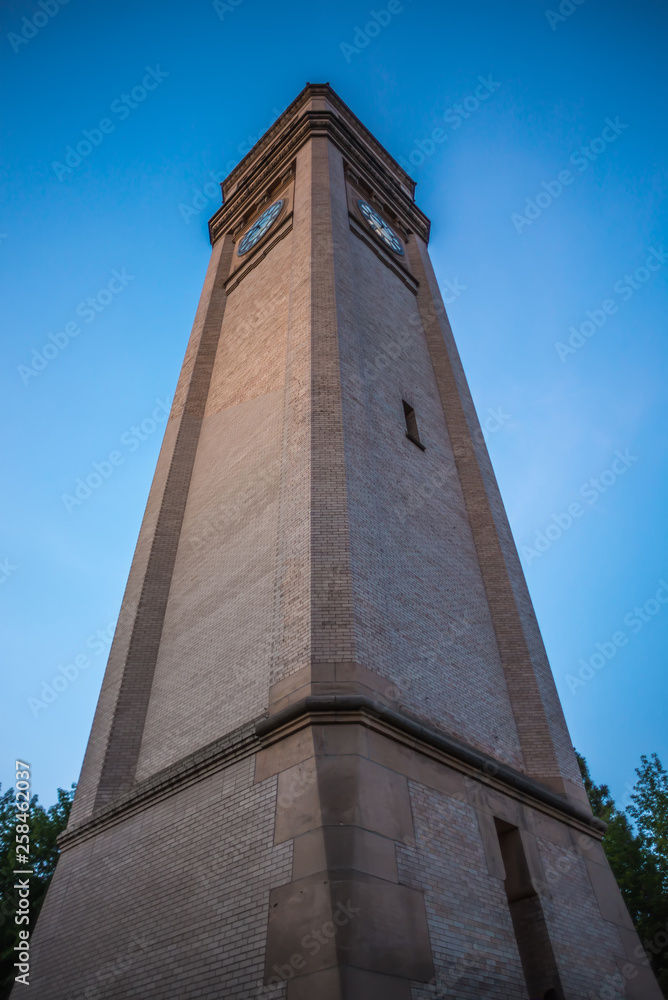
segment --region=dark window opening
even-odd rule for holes
[[[402,400],[406,426],[406,437],[422,450],[425,450],[425,446],[421,442],[419,434],[416,415],[413,407],[404,400]]]
[[[529,997],[544,1000],[564,1000],[557,966],[544,915],[542,903],[532,880],[520,830],[503,821],[495,819],[496,827],[506,874],[505,888],[516,940],[526,982]]]

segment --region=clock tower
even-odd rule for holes
[[[592,817],[502,502],[428,254],[429,222],[414,201],[414,183],[328,85],[308,85],[223,183],[223,204],[210,221],[212,254],[149,497],[60,860],[36,930],[31,979],[39,1000],[204,998],[232,1000],[423,1000],[443,997],[661,1000],[601,846],[602,825]]]

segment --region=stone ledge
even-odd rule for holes
[[[361,715],[385,724],[390,728],[438,750],[450,757],[479,771],[486,777],[503,785],[583,824],[600,835],[607,829],[607,824],[530,777],[443,732],[427,726],[411,716],[390,708],[362,695],[322,695],[306,697],[255,724],[256,736],[263,742],[271,741],[272,737],[280,738],[278,731],[295,723],[310,724],[314,717],[329,715],[335,717],[344,714],[348,723],[350,714]]]
[[[73,827],[68,827],[58,838],[58,848],[64,850],[84,840],[138,812],[149,803],[162,800],[179,790],[205,778],[231,763],[246,757],[260,749],[252,721],[178,761],[174,764],[139,782],[108,806],[100,810],[87,820]]]
[[[543,807],[586,826],[588,831],[600,836],[605,832],[606,824],[533,779],[443,732],[424,725],[416,719],[363,695],[328,695],[308,696],[270,716],[250,722],[137,784],[129,791],[82,823],[66,829],[57,840],[60,850],[67,849],[136,813],[150,803],[161,800],[241,759],[256,753],[266,745],[282,738],[289,731],[316,723],[376,723],[375,728],[389,736],[417,743],[415,750],[433,749],[445,755],[454,762],[476,771],[482,779],[499,785],[501,789],[529,799],[539,808]]]

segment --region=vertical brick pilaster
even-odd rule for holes
[[[171,580],[190,481],[225,305],[223,279],[229,268],[232,240],[224,239],[213,251],[208,285],[204,290],[194,325],[197,339],[190,364],[184,366],[169,420],[177,425],[162,495],[156,501],[158,508],[142,582],[94,801],[94,809],[104,806],[128,789],[133,781],[142,738]]]
[[[311,243],[311,157],[309,148],[303,148],[297,155],[289,274],[284,275],[289,285],[284,384],[282,388],[282,424],[277,552],[273,604],[273,638],[269,682],[274,685],[300,670],[308,671],[311,643],[310,610],[310,555],[311,401],[311,294],[310,277]]]
[[[349,540],[338,333],[334,269],[335,257],[333,241],[330,172],[330,143],[324,136],[311,139],[311,330],[312,359],[311,378],[312,406],[311,442],[312,462],[311,498],[312,562],[311,604],[312,622],[312,660],[318,662],[351,661],[355,660],[353,610]]]
[[[481,468],[480,453],[486,449],[452,335],[445,339],[450,330],[437,286],[430,279],[426,261],[426,247],[415,237],[408,246],[411,264],[420,282],[418,303],[453,451],[501,658],[527,773],[541,780],[560,779],[561,772],[521,617],[513,591],[496,521],[505,516],[495,480],[485,483]],[[497,508],[495,520],[493,508],[495,501]],[[489,496],[493,487],[497,496]]]

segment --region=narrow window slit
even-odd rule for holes
[[[413,407],[404,400],[402,400],[404,412],[406,428],[406,437],[414,443],[419,448],[424,451],[425,447],[422,443],[420,439],[416,415]]]
[[[540,897],[536,891],[519,829],[499,819],[494,819],[506,875],[505,889],[516,941],[523,969],[529,996],[547,1000],[563,1000],[564,995]]]

